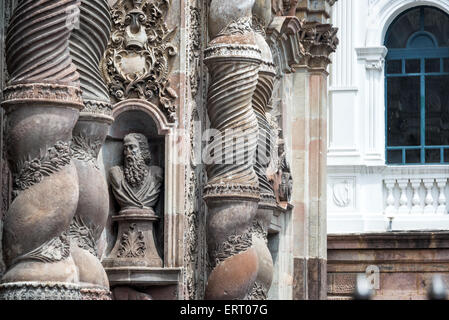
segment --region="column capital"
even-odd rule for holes
[[[267,35],[267,42],[272,50],[274,62],[278,67],[278,73],[289,73],[294,72],[294,66],[299,64],[304,55],[304,48],[301,43],[300,36],[303,25],[298,18],[292,16],[288,17],[284,16],[274,17],[272,22],[267,29],[266,33]]]
[[[300,36],[301,38],[301,44],[303,45],[305,52],[304,56],[300,64],[301,67],[306,67],[312,70],[325,71],[331,62],[329,57],[331,53],[335,52],[339,42],[337,35],[338,29],[329,24],[323,24],[315,22],[305,22]]]
[[[380,46],[378,47],[371,47],[355,48],[358,56],[358,60],[361,60],[365,62],[365,66],[367,70],[373,70],[382,71],[384,66],[385,58],[389,50],[384,46]]]

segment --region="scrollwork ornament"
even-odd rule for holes
[[[102,63],[102,71],[108,85],[110,94],[114,99],[120,101],[131,98],[137,98],[157,102],[165,113],[170,122],[176,122],[176,113],[175,100],[179,97],[172,87],[169,80],[170,68],[170,59],[178,54],[176,47],[170,43],[174,36],[177,28],[169,29],[165,21],[170,4],[170,0],[135,0],[131,1],[121,0],[112,9],[113,32]]]

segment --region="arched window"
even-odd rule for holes
[[[439,9],[428,7],[416,7],[401,14],[391,25],[386,35],[385,45],[388,49],[388,54],[386,58],[386,160],[388,164],[449,164],[449,16]]]

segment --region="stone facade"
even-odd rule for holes
[[[0,3],[2,30],[7,39],[0,45],[7,59],[2,60],[2,128],[0,137],[2,258],[0,262],[0,299],[84,299],[88,300],[215,299],[326,299],[326,222],[327,68],[338,43],[337,30],[329,23],[330,9],[336,1],[232,0],[19,0]],[[21,32],[25,26],[33,32]]]
[[[449,15],[449,2],[442,0],[415,1],[411,0],[348,0],[336,2],[332,8],[331,21],[339,30],[340,45],[337,49],[329,70],[329,122],[327,198],[328,216],[328,294],[334,298],[348,298],[353,289],[357,273],[365,273],[368,266],[376,266],[379,270],[380,287],[375,290],[375,299],[424,299],[433,274],[442,274],[447,281],[446,240],[449,225],[448,205],[449,189],[448,184],[449,170],[447,164],[427,164],[389,165],[386,161],[387,132],[386,109],[386,62],[389,52],[385,44],[387,30],[399,16],[408,10],[422,6],[440,10],[443,14]]]
[[[339,236],[328,236],[328,294],[330,300],[351,299],[354,292],[357,274],[366,274],[374,291],[373,300],[420,300],[427,299],[427,294],[434,274],[440,274],[447,288],[449,282],[448,247],[448,233],[443,231],[437,232],[399,232],[364,234],[358,234]]]

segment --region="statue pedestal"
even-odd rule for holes
[[[114,247],[109,255],[103,262],[104,268],[127,267],[152,267],[159,268],[163,266],[163,262],[157,251],[154,239],[153,224],[159,219],[151,208],[139,209],[141,208],[127,208],[120,211],[118,215],[111,219],[118,222],[118,236]]]

